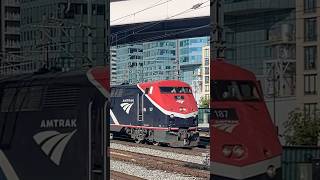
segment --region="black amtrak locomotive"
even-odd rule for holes
[[[160,143],[169,145],[173,147],[192,147],[198,145],[199,138],[199,134],[197,131],[197,117],[198,109],[190,87],[189,85],[183,82],[175,80],[161,80],[163,81],[158,81],[142,83],[135,85],[123,85],[111,87],[110,127],[113,134],[111,135],[118,134],[127,135],[139,143],[143,141],[156,144]]]
[[[72,179],[83,180],[106,180],[106,170],[109,165],[106,153],[107,146],[106,129],[106,120],[109,115],[109,77],[108,68],[102,67],[96,67],[87,71],[67,72],[51,72],[39,74],[29,74],[0,79],[0,180],[68,180]]]

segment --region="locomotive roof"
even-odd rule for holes
[[[5,84],[3,83],[9,84],[14,83],[12,84],[27,82],[42,83],[48,84],[48,80],[52,80],[54,83],[59,82],[69,84],[80,84],[86,83],[81,81],[85,78],[87,80],[86,73],[89,69],[81,69],[83,70],[78,70],[66,72],[55,72],[35,73],[29,73],[23,74],[7,77],[0,78],[0,84]]]
[[[144,86],[142,87],[154,85],[157,84],[155,85],[166,86],[189,86],[188,84],[182,81],[178,80],[156,80],[158,81],[144,82],[139,83],[138,82],[139,86]],[[123,84],[119,85],[116,85],[111,87],[121,87],[126,88],[135,87],[138,85],[136,84]]]
[[[218,80],[250,80],[255,81],[256,79],[255,74],[250,71],[246,69],[240,67],[226,62],[226,61],[222,59],[223,60],[217,60],[213,61],[210,65],[211,75],[211,79]]]
[[[139,83],[139,85],[154,85],[154,84],[162,86],[178,86],[176,85],[181,86],[189,86],[188,84],[182,81],[178,80],[157,80],[159,81],[155,81],[149,82]]]

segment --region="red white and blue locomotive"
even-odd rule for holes
[[[159,81],[140,83],[136,85],[122,85],[111,87],[110,131],[114,133],[118,133],[127,135],[139,143],[143,141],[159,144],[160,143],[166,144],[173,147],[188,147],[197,146],[199,139],[199,134],[197,131],[197,118],[198,108],[190,87],[188,84],[177,80],[162,80]]]
[[[211,146],[210,153],[211,163],[211,179],[218,180],[228,180],[239,179],[254,180],[281,179],[281,160],[282,148],[277,136],[276,129],[272,121],[264,101],[261,87],[255,76],[252,72],[231,64],[226,63],[224,60],[216,60],[211,63],[211,80],[210,84],[211,88],[211,109],[212,109],[210,126]]]

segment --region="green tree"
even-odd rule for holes
[[[284,133],[284,137],[288,145],[307,145],[312,146],[317,145],[319,136],[320,134],[320,111],[318,110],[315,111],[308,115],[299,109],[295,109],[295,110],[289,113],[289,119],[284,124],[285,129]]]
[[[210,103],[208,98],[204,97],[201,97],[200,100],[200,108],[209,108],[209,103]]]

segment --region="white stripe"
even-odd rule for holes
[[[91,70],[88,70],[86,74],[87,74],[87,77],[90,82],[106,97],[108,97],[106,98],[110,97],[110,93],[98,82],[97,82],[91,73],[91,71],[94,69],[89,69]]]
[[[51,157],[50,157],[53,162],[58,165],[60,165],[60,162],[64,151],[67,144],[71,138],[77,130],[72,131],[74,132],[68,133],[68,137],[67,135],[61,142],[59,142],[53,151]]]
[[[168,111],[163,108],[149,97],[149,95],[145,94],[146,97],[150,100],[152,104],[158,108],[161,112],[167,115],[174,115],[176,117],[185,118],[189,118],[197,115],[198,113],[198,111],[193,112],[188,114],[183,114],[175,112],[169,111]],[[143,92],[144,92],[142,88],[138,85],[140,84],[137,84],[138,88]]]
[[[127,109],[126,108],[126,112],[128,115],[130,110],[133,105],[133,102],[131,105],[130,103]]]
[[[56,136],[51,138],[43,144],[41,148],[45,153],[47,155],[49,155],[50,152],[59,141],[63,138],[67,136],[67,134],[60,134]]]
[[[115,116],[111,109],[110,110],[110,115],[113,121],[116,125],[119,125],[119,122]]]
[[[236,179],[243,179],[266,173],[267,169],[270,165],[272,165],[277,169],[281,167],[281,156],[279,156],[259,162],[245,166],[239,167],[240,166],[229,165],[221,163],[215,162],[210,162],[211,167],[211,171],[210,173],[215,175]]]
[[[0,152],[0,167],[2,170],[5,176],[8,180],[19,180],[19,179],[14,169],[13,168],[5,155],[1,149]]]
[[[150,94],[152,94],[153,90],[153,86],[151,86],[150,89]]]

